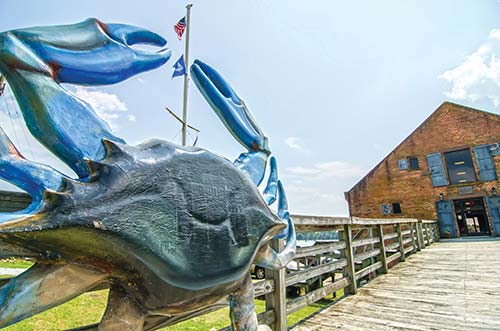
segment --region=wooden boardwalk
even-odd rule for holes
[[[473,239],[443,240],[425,249],[421,253],[410,256],[407,261],[396,266],[387,274],[380,276],[358,290],[358,294],[350,296],[312,316],[293,328],[294,331],[331,330],[465,330],[500,330],[500,239]]]

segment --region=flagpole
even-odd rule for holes
[[[187,141],[187,110],[188,92],[189,70],[189,47],[190,25],[190,13],[192,5],[193,4],[189,4],[185,6],[187,10],[186,19],[186,28],[185,35],[186,33],[185,46],[185,50],[184,57],[186,69],[185,70],[186,72],[184,76],[184,82],[183,105],[182,130],[182,146],[186,146]]]

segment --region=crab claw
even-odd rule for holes
[[[79,99],[57,83],[61,82],[88,85],[96,85],[117,83],[141,72],[159,67],[169,59],[170,51],[166,48],[151,52],[132,48],[131,45],[142,43],[163,47],[167,42],[160,36],[145,29],[123,24],[105,24],[95,19],[89,19],[81,23],[61,26],[38,27],[8,31],[0,33],[0,71],[6,78],[16,98],[28,128],[35,138],[75,171],[81,180],[87,180],[92,174],[85,159],[100,161],[106,156],[102,138],[118,142],[125,142],[112,133],[108,124],[98,117],[90,105]]]
[[[254,262],[258,265],[267,268],[275,270],[283,268],[294,258],[296,251],[296,234],[294,226],[289,214],[288,208],[288,204],[285,192],[281,183],[281,181],[278,181],[278,193],[279,197],[278,204],[278,217],[287,224],[287,228],[282,233],[274,238],[280,239],[286,236],[286,245],[282,252],[277,252],[270,248],[269,245],[264,246],[258,253]]]
[[[272,205],[276,200],[276,199],[278,192],[278,176],[277,163],[275,158],[271,156],[270,161],[270,173],[269,175],[267,184],[263,192],[263,197],[266,202],[268,205]]]
[[[168,42],[160,36],[147,30],[133,26],[121,24],[105,24],[96,19],[92,18],[79,23],[70,25],[46,27],[38,27],[16,30],[7,32],[28,46],[43,62],[48,64],[52,70],[52,75],[56,81],[76,84],[91,85],[113,84],[124,80],[138,73],[156,68],[163,64],[170,58],[171,52],[167,48],[163,48],[156,52],[150,52],[134,49],[129,46],[140,43],[144,43],[162,47]]]
[[[244,102],[236,93],[225,79],[213,68],[199,60],[195,60],[190,70],[193,80],[200,91],[207,101],[226,127],[237,141],[247,148],[249,152],[241,154],[235,163],[240,169],[247,173],[255,184],[259,185],[264,176],[267,159],[270,152],[268,144],[268,140],[251,115]]]

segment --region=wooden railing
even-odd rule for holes
[[[266,270],[266,279],[254,283],[256,299],[266,298],[266,311],[258,315],[259,323],[271,325],[274,331],[287,331],[287,316],[313,303],[333,294],[339,297],[356,294],[358,288],[378,275],[386,273],[395,265],[406,260],[409,255],[416,253],[439,239],[438,221],[410,219],[372,219],[337,217],[325,217],[294,215],[293,217],[297,232],[338,231],[340,240],[318,243],[311,247],[298,247],[295,262],[303,266],[291,272],[290,268],[277,271]],[[197,312],[169,317],[162,317],[147,319],[144,330],[154,330],[181,322],[191,318],[215,311],[228,305],[228,300],[224,299]],[[273,240],[272,247],[280,251],[283,247],[283,240]],[[95,324],[72,330],[97,330],[99,325]],[[306,292],[298,294],[297,289],[302,289]],[[294,295],[287,298],[287,292]],[[309,263],[310,258],[317,263]],[[312,289],[307,284],[314,283]],[[93,290],[104,288],[101,286]],[[229,327],[222,330],[230,330]]]
[[[319,262],[318,264],[292,272],[284,270],[270,273],[265,282],[272,281],[274,291],[266,295],[266,312],[258,316],[267,324],[272,320],[273,330],[280,331],[287,330],[286,316],[302,308],[343,289],[343,296],[356,294],[358,287],[380,274],[388,273],[389,269],[400,262],[404,262],[409,255],[416,253],[439,239],[438,221],[428,220],[406,219],[375,219],[328,217],[321,217],[294,215],[293,219],[298,233],[314,231],[339,231],[339,240],[334,242],[320,243],[310,247],[297,249],[296,260],[311,257],[315,257]],[[285,296],[287,292],[286,288],[318,278],[321,286],[298,297],[287,300]]]

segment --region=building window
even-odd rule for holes
[[[468,149],[461,150],[450,152],[445,153],[445,160],[448,172],[448,176],[451,184],[458,184],[472,182],[476,182],[477,180],[474,168],[470,150]]]
[[[418,170],[419,168],[418,158],[416,157],[409,157],[407,158],[398,160],[398,166],[399,170],[405,170],[409,169],[414,170]]]
[[[419,165],[418,158],[416,157],[410,157],[408,158],[409,162],[409,168],[413,170],[417,170],[419,169]]]
[[[408,160],[406,159],[400,159],[402,160],[398,160],[398,166],[399,170],[404,170],[408,169],[409,165],[408,167]]]
[[[391,209],[391,204],[382,204],[381,206],[382,214],[385,215],[391,214],[392,210]]]
[[[392,210],[393,214],[400,214],[402,213],[400,203],[392,203]]]

